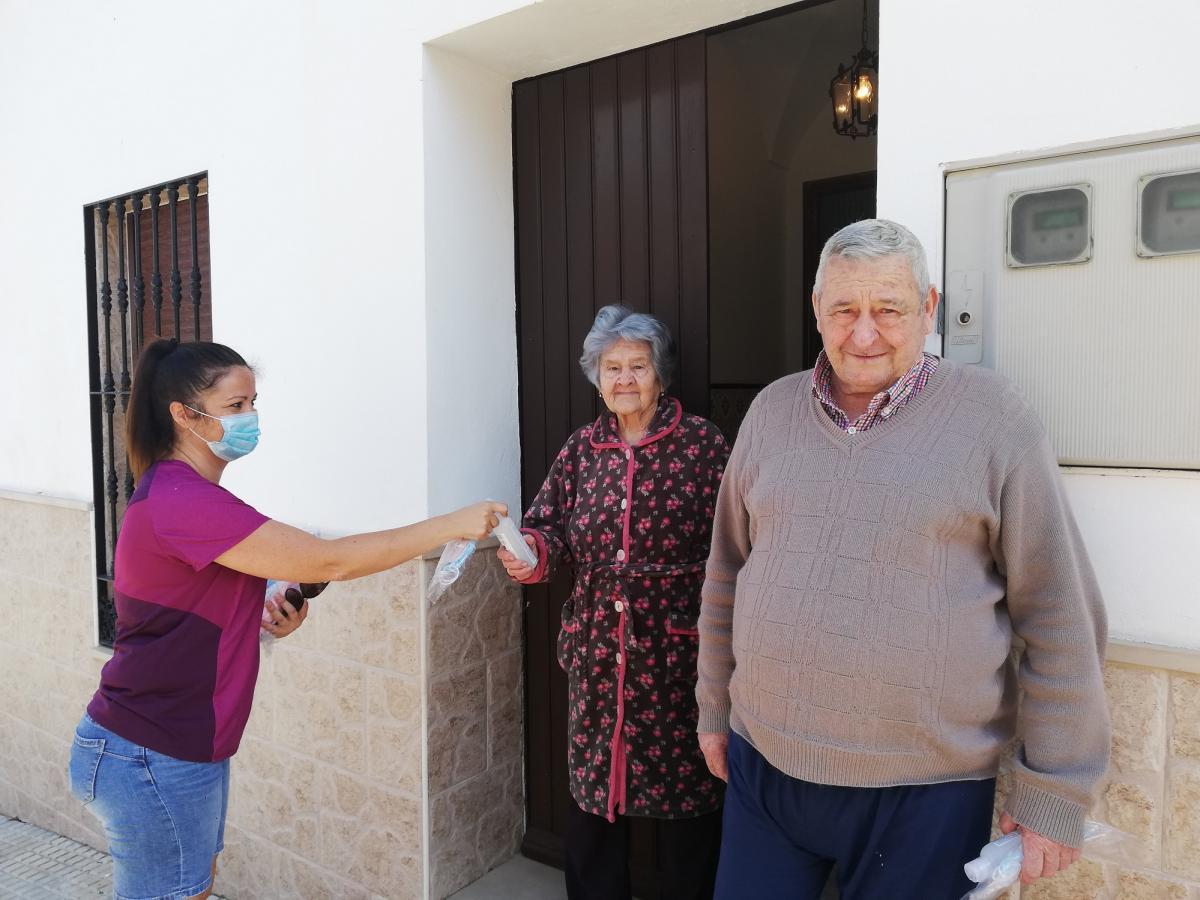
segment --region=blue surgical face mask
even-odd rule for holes
[[[245,456],[254,450],[258,443],[260,436],[259,420],[257,411],[219,417],[213,416],[185,405],[189,410],[220,422],[224,431],[220,441],[207,441],[191,429],[192,433],[205,442],[218,458],[228,462],[232,462]]]

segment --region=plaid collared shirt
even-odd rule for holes
[[[938,366],[938,358],[927,353],[922,353],[921,358],[889,388],[873,397],[866,411],[851,423],[847,415],[835,402],[832,395],[832,365],[823,349],[819,355],[813,372],[813,392],[831,419],[839,428],[853,434],[867,430],[882,420],[896,413],[924,388]]]

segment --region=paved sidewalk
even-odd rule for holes
[[[110,898],[112,893],[111,860],[108,855],[54,833],[14,819],[0,818],[0,897],[4,900],[82,900],[86,898]]]
[[[20,821],[0,816],[0,900],[80,900],[111,897],[111,860],[108,855],[54,833]],[[454,896],[463,900],[557,900],[564,896],[561,871],[518,857]]]

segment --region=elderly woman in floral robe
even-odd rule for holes
[[[711,897],[719,843],[722,785],[706,767],[696,737],[697,620],[716,497],[730,448],[714,424],[684,412],[679,401],[664,393],[673,362],[673,343],[667,330],[656,318],[611,305],[601,310],[585,342],[580,366],[599,391],[609,411],[574,433],[559,453],[544,484],[524,517],[526,539],[539,558],[534,569],[502,550],[499,555],[510,575],[522,584],[549,581],[565,565],[573,570],[574,589],[563,609],[557,652],[569,684],[568,748],[571,803],[566,836],[566,879],[570,900],[629,898],[627,817],[657,818],[663,899]]]

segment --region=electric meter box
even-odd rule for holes
[[[1017,383],[1045,422],[1063,465],[1200,469],[1200,135],[1132,141],[1106,147],[1039,152],[1036,156],[948,165],[945,184],[944,356],[952,360],[994,368]]]

